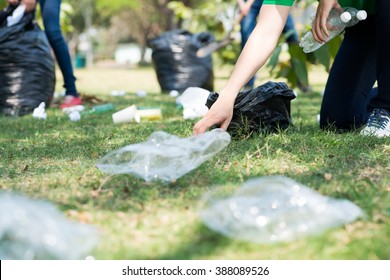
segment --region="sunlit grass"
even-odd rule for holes
[[[79,88],[83,94],[100,98],[102,102],[112,102],[118,110],[133,104],[140,106],[159,106],[163,113],[163,121],[113,125],[110,112],[98,115],[84,116],[80,122],[72,122],[56,108],[49,108],[47,121],[36,120],[29,116],[18,118],[0,118],[0,189],[22,193],[34,198],[46,199],[56,204],[70,219],[95,225],[101,232],[100,241],[92,254],[98,259],[390,259],[390,225],[390,140],[362,137],[356,132],[342,134],[320,131],[317,124],[317,117],[321,101],[321,82],[325,76],[320,69],[314,79],[319,82],[313,94],[300,94],[292,103],[292,115],[294,127],[278,134],[257,134],[249,138],[241,137],[235,138],[228,147],[218,155],[181,178],[175,184],[146,183],[129,175],[107,176],[94,167],[98,159],[113,150],[130,144],[145,141],[153,131],[162,130],[180,137],[190,137],[195,121],[182,119],[182,111],[177,106],[174,98],[160,94],[154,71],[149,68],[141,69],[97,69],[81,70],[77,72]],[[282,175],[292,178],[309,187],[331,197],[348,199],[361,207],[366,214],[366,218],[316,237],[303,238],[293,242],[263,245],[237,241],[222,236],[207,229],[197,217],[199,200],[205,192],[217,185],[232,185],[237,187],[250,178],[270,175]],[[219,76],[217,72],[216,91],[227,80],[225,71]],[[129,92],[125,97],[112,97],[109,92],[120,89]],[[144,90],[149,93],[145,98],[136,97],[137,90]],[[258,84],[269,78],[266,72],[262,70]],[[58,86],[62,83],[59,75]]]

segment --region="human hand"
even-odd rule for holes
[[[248,14],[251,8],[252,3],[250,2],[252,1],[243,2],[245,1],[238,1],[238,5],[240,12],[240,14],[244,17]]]
[[[37,0],[22,0],[19,2],[25,6],[25,10],[26,12],[30,12],[30,11],[34,10],[37,2]],[[7,2],[11,5],[18,5],[19,1],[20,0],[7,0]]]
[[[329,37],[329,33],[327,23],[327,19],[332,8],[335,8],[341,11],[342,11],[342,9],[338,2],[338,0],[320,0],[319,4],[317,8],[316,16],[313,23],[312,31],[313,37],[317,42],[321,43],[325,43],[328,37]]]
[[[200,121],[196,123],[193,129],[193,134],[195,135],[203,133],[208,129],[214,125],[220,125],[220,127],[226,130],[230,123],[233,116],[233,110],[234,100],[232,101],[228,99],[224,99],[221,95],[211,107],[209,111],[206,114]]]

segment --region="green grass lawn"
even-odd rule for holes
[[[85,95],[96,96],[104,102],[113,102],[118,110],[131,105],[161,107],[163,114],[163,121],[113,125],[110,112],[98,115],[85,116],[78,122],[70,122],[67,116],[55,108],[49,108],[47,121],[34,119],[30,116],[0,119],[0,190],[19,192],[33,198],[47,199],[57,205],[69,219],[94,225],[100,230],[100,239],[92,254],[96,259],[390,259],[390,139],[379,139],[360,136],[357,132],[341,134],[320,131],[316,122],[326,75],[318,68],[311,78],[315,91],[310,94],[300,94],[292,103],[292,115],[294,127],[282,133],[234,139],[224,151],[172,184],[148,183],[129,175],[106,176],[94,166],[100,158],[112,150],[134,143],[145,141],[153,131],[162,130],[180,137],[190,137],[195,121],[183,120],[181,109],[177,108],[174,98],[159,93],[159,87],[154,72],[151,68],[133,69],[112,69],[77,70],[78,88]],[[239,186],[248,179],[267,175],[285,175],[327,196],[348,199],[362,208],[367,217],[318,236],[300,239],[294,242],[263,245],[233,240],[213,232],[204,226],[197,216],[199,198],[207,191],[218,185],[228,185]],[[217,91],[224,83],[231,69],[218,71],[215,83]],[[125,97],[111,97],[110,92],[117,89],[129,91]],[[259,84],[269,79],[265,70],[261,70]],[[148,97],[141,98],[134,93],[139,90],[148,91]],[[63,82],[58,75],[57,91]]]

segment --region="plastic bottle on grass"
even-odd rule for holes
[[[329,14],[327,21],[328,26],[329,30],[329,37],[327,38],[327,42],[329,41],[338,35],[343,32],[346,27],[350,27],[356,24],[360,21],[366,19],[367,15],[366,11],[362,10],[358,10],[354,8],[348,7],[344,8],[342,12],[336,9],[332,9]],[[302,47],[304,52],[307,53],[313,52],[323,46],[326,43],[320,43],[314,40],[313,35],[311,30],[305,34],[300,43],[300,47]]]
[[[83,112],[83,114],[98,114],[103,113],[109,111],[111,111],[115,109],[115,107],[112,103],[109,103],[105,104],[97,105],[91,108],[90,110]]]

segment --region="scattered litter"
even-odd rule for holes
[[[231,238],[259,243],[270,243],[282,241],[290,241],[304,236],[321,234],[328,229],[349,223],[364,215],[361,209],[350,201],[326,197],[307,187],[289,178],[281,176],[272,176],[248,180],[240,187],[230,191],[224,186],[208,193],[203,200],[204,204],[199,216],[209,228]]]
[[[138,90],[136,93],[137,96],[140,97],[146,97],[147,95],[146,91],[142,90]]]
[[[81,115],[79,111],[74,111],[70,113],[69,112],[69,116],[68,114],[70,121],[76,122],[80,120],[81,119]]]
[[[139,117],[141,119],[153,121],[154,120],[162,120],[162,113],[160,108],[153,108],[145,107],[141,107],[137,109],[136,113]]]
[[[172,97],[177,97],[179,94],[180,93],[176,90],[172,90],[169,92],[169,96]]]
[[[197,167],[227,147],[231,139],[230,135],[222,129],[216,129],[202,134],[186,138],[179,138],[162,131],[153,132],[146,142],[129,145],[112,152],[101,158],[97,165],[100,170],[109,174],[130,174],[148,181],[160,181],[168,183],[174,181]]]
[[[85,107],[82,105],[77,105],[75,106],[67,107],[61,110],[65,113],[68,114],[69,114],[76,111],[79,112],[80,112],[84,111]]]
[[[162,120],[162,113],[160,108],[156,108],[144,107],[137,108],[134,104],[113,114],[112,117],[113,121],[115,124],[122,123],[140,123],[141,120],[155,121],[156,120]]]
[[[81,259],[87,257],[97,242],[98,238],[98,233],[93,227],[88,225],[74,222],[67,220],[63,214],[52,204],[46,201],[40,200],[33,200],[23,196],[4,192],[0,192],[0,259],[26,260],[39,259]]]
[[[126,91],[122,90],[114,90],[111,92],[111,96],[124,96],[126,95]]]
[[[39,119],[43,119],[46,120],[47,116],[46,112],[45,111],[45,103],[43,102],[41,102],[38,107],[33,110],[33,115],[32,113],[33,118]]]
[[[205,106],[208,96],[210,95],[210,91],[202,88],[196,87],[188,87],[176,100],[176,104],[182,105],[183,109],[183,119],[193,119],[199,117],[203,117],[207,113],[208,109],[206,105]]]
[[[117,112],[112,115],[113,122],[116,124],[121,123],[134,122],[138,123],[140,122],[140,118],[138,114],[137,113],[137,107],[134,105],[133,105]]]
[[[111,103],[106,103],[108,104],[103,104],[94,106],[89,110],[82,113],[85,114],[97,114],[104,113],[108,111],[111,111],[115,109],[115,106]]]

